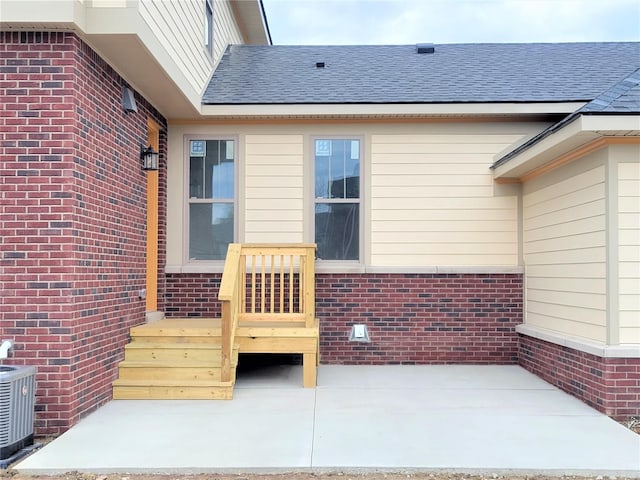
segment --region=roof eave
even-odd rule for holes
[[[594,115],[596,114],[584,115],[580,114],[561,128],[533,143],[514,155],[505,162],[500,163],[501,159],[510,154],[500,156],[494,165],[494,178],[498,180],[521,179],[535,170],[540,168],[556,159],[600,138],[607,137],[640,137],[640,115],[618,114]]]
[[[535,115],[568,114],[583,106],[586,102],[528,103],[506,103],[427,103],[343,104],[219,104],[213,105],[204,103],[201,107],[201,115],[206,118],[214,119],[225,118],[237,118],[312,117],[325,116],[329,117],[414,116],[469,115],[473,116],[492,115]]]
[[[272,41],[262,0],[247,1],[245,0],[230,0],[230,4],[236,18],[245,41],[247,44],[258,45],[271,45]]]

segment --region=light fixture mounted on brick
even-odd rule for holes
[[[141,150],[140,157],[142,164],[143,170],[158,170],[158,152],[154,151],[151,145],[147,147],[141,146]]]

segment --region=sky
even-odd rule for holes
[[[623,41],[640,41],[640,0],[263,0],[273,43],[279,45],[295,44],[299,45],[380,44],[546,42]]]

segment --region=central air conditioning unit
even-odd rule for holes
[[[0,365],[0,459],[7,459],[16,452],[33,443],[34,437],[35,373],[36,369],[32,366],[18,366]]]

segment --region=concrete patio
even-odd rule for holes
[[[352,472],[374,470],[396,471],[439,470],[472,472],[622,475],[640,478],[640,436],[517,366],[320,366],[317,389],[303,389],[301,366],[272,366],[239,374],[234,401],[112,401],[14,467],[18,472],[41,475],[76,471],[100,473],[159,473],[321,471]]]

